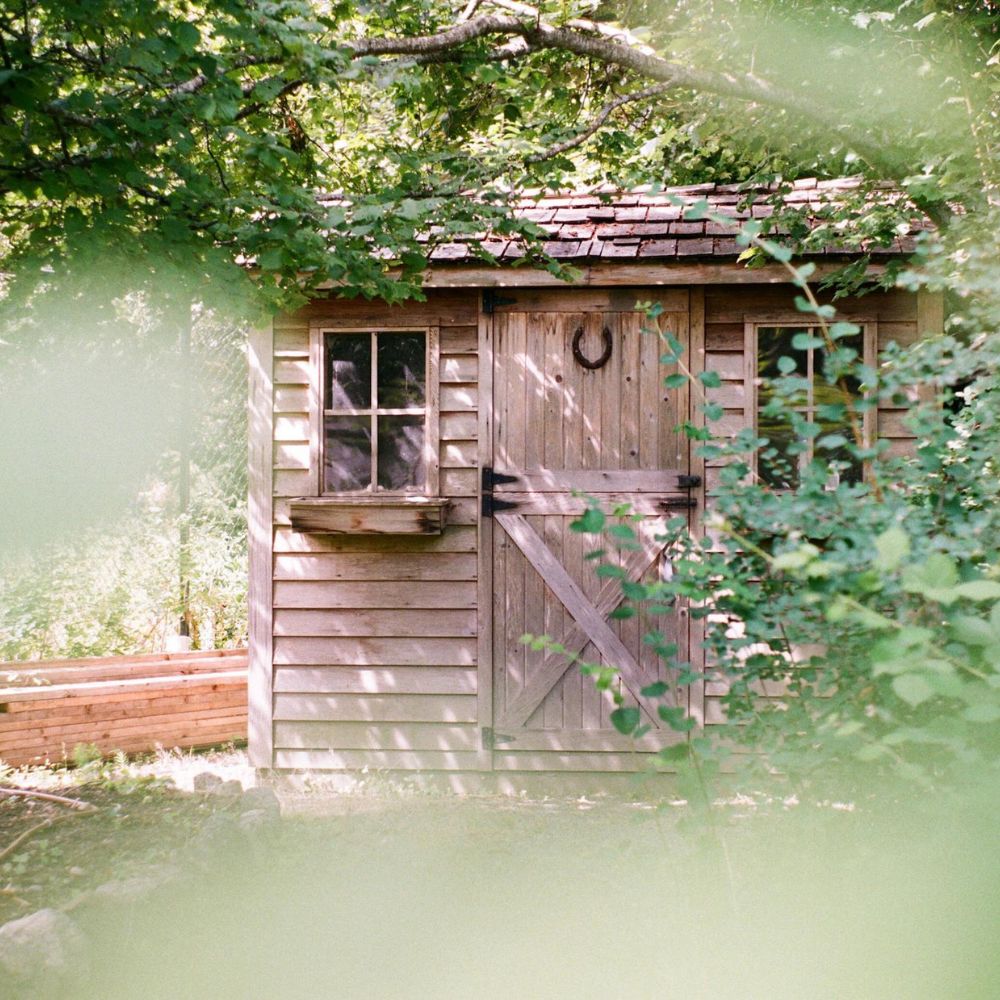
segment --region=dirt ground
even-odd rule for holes
[[[239,780],[249,788],[254,776],[242,751],[229,750],[202,754],[162,753],[134,761],[116,760],[92,763],[80,768],[37,768],[12,771],[0,777],[0,786],[32,789],[67,797],[92,806],[87,811],[39,798],[0,794],[0,924],[46,906],[60,907],[101,884],[169,864],[198,837],[200,830],[213,814],[235,810],[233,797],[191,793],[194,775],[208,771],[226,780]]]

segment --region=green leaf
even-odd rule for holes
[[[986,620],[972,616],[958,615],[951,620],[951,630],[955,639],[967,646],[984,647],[992,645],[998,638],[991,624]]]
[[[965,709],[963,716],[967,721],[975,723],[992,723],[1000,720],[1000,705],[987,703],[976,704]]]
[[[838,339],[855,335],[861,332],[861,328],[856,324],[842,321],[833,323],[829,327],[829,332],[831,339],[837,340]]]
[[[816,447],[826,450],[836,450],[848,444],[848,440],[843,434],[828,434],[817,439],[816,443]]]
[[[627,605],[622,605],[610,612],[608,616],[610,619],[621,620],[629,619],[636,616],[637,612],[636,609]]]
[[[958,568],[954,560],[942,553],[934,553],[921,565],[907,567],[902,574],[902,583],[905,591],[921,594],[930,600],[945,604],[952,604],[960,595],[956,586],[958,582]]]
[[[625,735],[632,734],[639,724],[641,718],[639,708],[632,706],[616,708],[609,716],[610,720],[617,731]]]
[[[814,546],[807,543],[794,550],[776,555],[772,561],[773,568],[779,570],[793,570],[803,568],[815,559],[819,554],[819,550]]]
[[[910,544],[909,537],[903,529],[897,526],[892,526],[875,538],[876,557],[874,561],[875,567],[885,572],[893,572],[910,553]]]
[[[658,698],[663,696],[669,689],[667,684],[663,681],[657,681],[647,686],[642,688],[640,692],[643,697],[650,698]]]
[[[797,363],[793,358],[786,356],[779,356],[777,363],[777,367],[782,374],[790,374],[797,369]]]
[[[664,381],[665,386],[670,389],[675,389],[680,388],[687,384],[688,378],[685,374],[678,373],[667,375]]]
[[[720,420],[724,415],[724,409],[721,404],[713,403],[707,403],[702,406],[702,410],[708,422],[713,422]]]
[[[792,345],[794,349],[801,351],[823,347],[824,342],[821,338],[807,332],[801,332],[794,335],[792,339]]]
[[[681,732],[686,732],[691,730],[694,726],[694,720],[687,716],[682,708],[674,706],[660,705],[657,708],[657,712],[661,720],[667,723],[674,731]]]
[[[721,387],[722,383],[721,379],[718,373],[714,371],[702,371],[698,376],[699,381],[707,388],[717,388]]]
[[[976,580],[958,584],[954,589],[959,596],[975,601],[992,600],[1000,600],[1000,583],[989,580]]]
[[[572,531],[579,533],[595,534],[601,531],[605,523],[605,516],[601,510],[595,507],[589,507],[580,518],[572,522],[570,526]]]
[[[893,689],[900,698],[912,707],[916,707],[934,696],[934,692],[931,686],[923,676],[913,673],[905,673],[894,678],[892,684]]]

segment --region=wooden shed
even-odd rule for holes
[[[713,210],[739,221],[771,208],[738,209],[745,196],[734,189],[699,187],[664,192],[544,198],[521,209],[553,234],[546,250],[578,268],[582,278],[572,286],[531,268],[506,266],[522,249],[515,244],[491,243],[502,264],[488,267],[461,241],[436,248],[426,275],[426,301],[396,305],[326,296],[254,333],[251,345],[250,753],[257,768],[353,771],[364,768],[451,772],[621,771],[638,766],[632,743],[609,724],[610,700],[561,655],[526,648],[523,634],[547,635],[586,660],[620,667],[627,702],[643,704],[639,692],[665,668],[641,638],[652,626],[665,631],[695,665],[701,652],[685,607],[654,621],[608,618],[621,599],[619,581],[597,578],[586,538],[568,528],[589,495],[655,516],[689,514],[695,532],[717,471],[699,459],[676,425],[701,418],[686,388],[666,388],[661,345],[636,303],[660,302],[659,325],[682,341],[691,368],[718,372],[722,384],[708,395],[726,409],[721,428],[731,434],[757,421],[756,375],[789,348],[790,332],[804,327],[787,274],[779,265],[745,268],[730,225],[688,220],[670,198],[708,199]],[[890,340],[905,344],[942,326],[940,299],[893,291],[837,301],[838,313],[861,325],[860,345],[870,362]],[[661,573],[663,557],[651,519],[642,550],[628,554],[623,566],[634,580]],[[687,689],[684,710],[705,726],[718,720],[721,688],[710,683]],[[840,183],[805,181],[786,197],[806,214],[840,191]],[[905,450],[908,436],[900,411],[885,409],[872,416],[869,432]],[[650,711],[640,749],[655,750],[679,738]],[[845,256],[833,247],[815,257],[821,270],[842,265]],[[881,259],[913,248],[898,241]]]

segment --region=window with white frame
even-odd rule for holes
[[[436,441],[436,408],[432,405],[437,393],[430,390],[436,383],[437,338],[435,329],[387,329],[383,330],[322,331],[320,341],[322,354],[321,491],[326,494],[426,493],[436,491],[434,449]]]
[[[824,375],[820,330],[814,327],[799,325],[761,325],[756,326],[756,428],[760,437],[767,438],[769,443],[758,455],[758,475],[763,482],[777,489],[793,489],[798,485],[802,470],[817,455],[816,442],[833,441],[840,437],[853,444],[854,437],[849,408],[862,395],[858,379],[850,377],[831,383]],[[766,410],[775,395],[774,383],[784,376],[799,380],[801,387],[792,407],[804,420],[817,427],[813,438],[800,439],[788,417],[775,417]],[[850,454],[845,443],[821,451],[823,459],[847,463],[847,469],[831,475],[831,483],[839,481],[859,482],[863,477],[863,464]],[[859,359],[871,365],[875,356],[874,324],[865,324],[858,333],[837,339],[837,347],[855,351]],[[859,418],[866,440],[870,438],[870,418],[864,414]]]

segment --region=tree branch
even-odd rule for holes
[[[646,99],[668,91],[671,85],[664,83],[659,83],[619,97],[609,102],[595,115],[584,129],[572,138],[552,145],[542,152],[528,156],[525,162],[538,163],[559,155],[582,145],[602,127],[613,112],[623,105]]]

